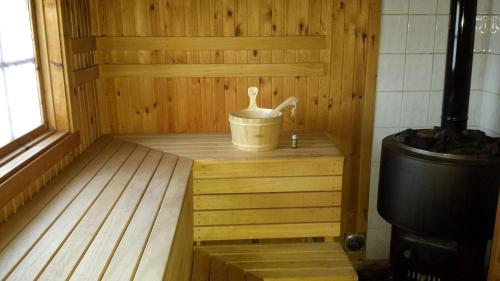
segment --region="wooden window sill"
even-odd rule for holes
[[[20,192],[44,173],[65,156],[72,152],[80,143],[80,137],[78,132],[72,133],[37,128],[21,138],[0,149],[0,207],[6,204]],[[25,137],[29,134],[30,138]],[[33,133],[36,129],[37,133]]]

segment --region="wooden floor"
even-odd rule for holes
[[[203,246],[195,248],[195,254],[192,281],[295,281],[357,281],[357,276],[349,260],[338,243],[309,243],[275,244],[234,245],[216,246]]]
[[[175,212],[180,212],[192,165],[190,160],[111,137],[103,137],[93,145],[75,162],[67,168],[39,194],[5,223],[0,226],[0,280],[99,280],[162,280],[175,229],[175,220],[174,226],[164,223]]]

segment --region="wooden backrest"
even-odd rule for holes
[[[213,160],[195,161],[193,171],[194,241],[290,238],[323,237],[334,237],[340,235],[340,214],[343,162],[343,158],[336,156],[311,157],[249,160]]]

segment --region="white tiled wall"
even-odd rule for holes
[[[389,256],[390,225],[379,216],[376,207],[381,142],[384,137],[407,128],[422,128],[435,126],[440,124],[444,79],[444,71],[449,15],[449,0],[382,0],[381,38],[377,85],[377,92],[370,190],[367,241],[367,259],[385,259]],[[477,27],[471,96],[469,114],[469,127],[485,129],[491,134],[500,134],[500,31],[498,27],[500,23],[500,0],[479,0],[478,7]]]

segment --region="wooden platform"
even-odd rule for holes
[[[277,150],[265,152],[247,152],[238,150],[231,144],[231,134],[175,134],[133,135],[119,135],[116,137],[129,141],[143,145],[148,147],[195,160],[214,160],[219,159],[224,160],[228,159],[251,160],[277,158],[313,157],[326,156],[336,156],[343,159],[342,154],[327,135],[322,133],[314,134],[299,134],[299,149],[293,149],[290,144],[291,142],[289,135],[283,135],[280,140],[280,144]]]
[[[193,134],[173,135],[123,135],[119,138],[156,149],[194,159],[193,171],[194,241],[203,241],[272,238],[334,237],[340,236],[340,223],[343,165],[344,158],[326,134],[299,134],[299,148],[292,150],[288,136],[282,136],[279,149],[266,152],[247,152],[238,150],[232,145],[230,134],[197,135]]]
[[[192,232],[190,200],[184,200],[186,194],[190,199],[188,186],[192,164],[191,160],[110,137],[103,137],[93,145],[74,163],[67,168],[27,205],[0,227],[0,280],[101,280],[162,280],[167,271],[176,271],[176,280],[189,279],[192,250]],[[168,268],[168,259],[184,259],[188,259],[188,272],[178,268]],[[182,237],[184,244],[175,242],[176,237]]]
[[[292,244],[271,244],[249,245],[205,246],[195,248],[195,256],[193,270],[192,281],[295,281],[357,281],[357,276],[349,260],[338,243],[294,243]]]

